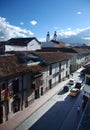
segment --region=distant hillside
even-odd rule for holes
[[[76,35],[73,35],[67,38],[62,38],[60,35],[59,40],[72,44],[85,44],[83,43],[90,45],[90,29],[88,29],[86,30],[81,32]]]

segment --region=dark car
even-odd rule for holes
[[[86,70],[87,69],[84,69],[80,72],[81,76],[85,76]]]
[[[82,87],[82,83],[81,82],[77,82],[75,85],[75,89],[76,88],[80,89]]]
[[[65,85],[63,89],[65,93],[66,92],[69,91],[71,87],[71,86],[67,84],[68,85]]]

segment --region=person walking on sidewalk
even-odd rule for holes
[[[77,110],[78,115],[80,112],[80,106],[77,106],[76,108]]]

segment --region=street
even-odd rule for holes
[[[80,93],[75,97],[73,97],[69,96],[69,92],[64,93],[62,89],[61,91],[60,91],[49,100],[35,112],[26,120],[19,126],[14,130],[22,130],[20,129],[25,130],[76,130],[81,116],[82,114],[82,110],[80,110],[80,114],[78,115],[76,108],[77,106],[81,106],[82,100],[82,90],[80,90]],[[74,76],[75,80],[76,78],[76,73]]]
[[[62,97],[62,101],[61,98],[57,95],[55,95],[51,100],[50,102],[49,100],[49,104],[51,102],[55,103],[54,104],[40,119],[30,128],[27,130],[64,130],[71,129],[76,130],[77,124],[78,126],[78,122],[80,118],[80,117],[78,118],[76,107],[81,103],[82,95],[81,93],[80,95],[79,95],[76,97],[75,98],[68,96],[67,97],[65,96]],[[59,97],[60,99],[60,100],[58,99]]]

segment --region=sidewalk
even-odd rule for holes
[[[14,117],[10,119],[6,122],[0,125],[0,130],[13,130],[23,122],[31,115],[36,111],[44,104],[53,96],[61,89],[62,89],[62,88],[69,80],[70,79],[65,79],[67,80],[63,81],[53,88],[46,93],[44,95],[37,99],[30,105],[22,111],[17,112],[15,116]]]

